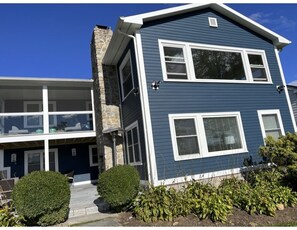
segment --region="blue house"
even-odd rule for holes
[[[179,183],[192,179],[206,179],[240,173],[244,160],[252,157],[254,162],[261,162],[257,149],[264,144],[264,138],[270,135],[276,138],[288,132],[295,132],[296,128],[285,80],[280,60],[279,53],[290,41],[226,6],[222,4],[191,4],[138,15],[120,18],[112,35],[110,29],[99,26],[95,29],[102,35],[100,42],[104,41],[109,43],[101,62],[97,62],[97,67],[102,65],[105,82],[114,77],[118,83],[121,125],[124,130],[124,159],[127,164],[134,165],[140,171],[142,180],[154,185]],[[114,69],[113,75],[108,70]]]

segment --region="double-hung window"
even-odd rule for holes
[[[174,156],[175,160],[182,160],[215,156],[247,152],[247,149],[242,124],[240,114],[239,112],[232,112],[228,113],[219,113],[197,114],[170,114],[169,118],[171,134],[172,139]]]
[[[281,117],[280,112],[279,110],[259,110],[258,113],[259,120],[263,138],[267,138],[265,137],[271,136],[275,139],[277,139],[281,136],[285,134]]]
[[[140,145],[139,131],[138,127],[138,123],[137,121],[133,123],[125,129],[126,137],[126,148],[127,156],[129,164],[134,165],[138,165],[142,164],[141,150]]]
[[[184,46],[164,46],[163,48],[165,63],[167,78],[170,79],[187,79],[187,69],[185,55]]]
[[[122,100],[124,100],[130,93],[133,89],[134,87],[133,78],[133,74],[131,61],[131,57],[130,52],[128,52],[122,62],[119,68],[120,72],[121,87],[122,95]]]
[[[216,82],[249,83],[271,83],[271,79],[264,49],[262,50],[258,50],[243,48],[212,45],[163,40],[159,40],[159,48],[164,81],[181,81],[204,82]]]

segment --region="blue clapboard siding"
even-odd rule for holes
[[[242,167],[244,158],[252,156],[254,161],[258,162],[262,159],[258,155],[258,147],[263,144],[257,110],[272,109],[280,109],[285,131],[293,132],[293,128],[285,93],[279,94],[276,90],[276,85],[282,84],[279,68],[272,43],[266,39],[218,13],[209,9],[147,23],[140,30],[142,41],[151,117],[158,175],[159,179],[172,178]],[[265,50],[272,78],[273,84],[250,84],[208,83],[166,82],[161,83],[159,91],[150,90],[151,83],[155,80],[163,80],[158,43],[158,39],[163,39],[217,45],[259,49]],[[231,111],[240,111],[248,149],[247,153],[191,160],[174,161],[170,132],[168,114],[185,113],[228,112]],[[219,28],[210,28],[208,22],[208,17],[217,17]]]
[[[135,166],[139,172],[141,180],[148,180],[147,171],[147,166],[145,146],[144,134],[142,114],[139,93],[136,96],[132,91],[121,103],[122,118],[124,129],[136,121],[138,121],[138,125],[140,138],[141,149],[142,159],[142,165]],[[119,68],[123,59],[124,59],[128,51],[130,50],[132,64],[134,83],[134,88],[138,88],[139,86],[136,68],[136,63],[135,59],[133,42],[131,40],[123,54],[118,63],[118,73],[120,73]],[[120,84],[120,75],[118,81]],[[126,159],[127,161],[127,157],[125,155]],[[121,87],[118,88],[121,90]]]

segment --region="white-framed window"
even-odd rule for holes
[[[119,68],[121,85],[122,96],[122,100],[123,100],[130,94],[134,87],[133,73],[131,57],[130,51],[128,51]]]
[[[24,128],[38,128],[42,127],[43,122],[42,121],[42,116],[40,115],[33,115],[31,116],[24,116]],[[34,112],[38,113],[43,111],[42,105],[42,101],[24,101],[24,111],[26,112],[30,112],[34,113]],[[56,116],[50,116],[49,119],[49,126],[51,127],[56,126],[57,122],[57,120]],[[55,101],[52,101],[48,102],[49,111],[56,111],[56,103]]]
[[[26,175],[31,172],[36,171],[43,171],[45,167],[44,151],[43,149],[41,150],[33,150],[25,151],[24,154],[25,157],[24,162],[24,167],[25,175]],[[49,167],[50,171],[59,171],[58,160],[58,149],[54,148],[56,149],[49,149]]]
[[[272,83],[265,51],[245,48],[200,44],[184,42],[164,40],[159,40],[159,46],[162,70],[164,81],[189,81],[196,82],[247,83]],[[169,67],[173,66],[174,71],[170,76]]]
[[[271,136],[275,139],[278,139],[280,136],[285,135],[284,129],[280,112],[277,108],[276,110],[260,110],[256,111],[258,112],[259,121],[262,133],[263,138],[266,138],[267,136]]]
[[[171,137],[173,146],[174,158],[176,161],[183,160],[224,155],[231,154],[242,153],[247,152],[247,148],[242,124],[240,112],[228,112],[224,113],[208,113],[186,114],[169,114],[169,120],[171,133]]]
[[[126,149],[127,153],[128,163],[132,165],[141,165],[142,163],[141,151],[140,140],[139,134],[138,121],[137,121],[133,123],[126,128],[125,127],[126,145]]]
[[[163,48],[159,51],[161,52],[163,57],[164,57],[163,68],[165,70],[167,79],[178,79],[183,80],[188,79],[187,62],[186,63],[185,50],[185,46],[183,45],[169,44],[168,45],[161,47]]]
[[[97,145],[90,145],[89,148],[89,162],[91,167],[94,166],[98,166],[99,162],[97,149]]]

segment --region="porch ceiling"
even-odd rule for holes
[[[12,149],[27,148],[31,148],[44,146],[44,142],[42,141],[29,141],[31,142],[26,141],[25,142],[21,142],[5,143],[1,143],[0,145],[0,149]],[[49,141],[49,145],[50,147],[54,146],[70,144],[90,143],[96,142],[96,137],[87,137],[85,138],[81,138],[63,139],[59,139],[51,140]]]

